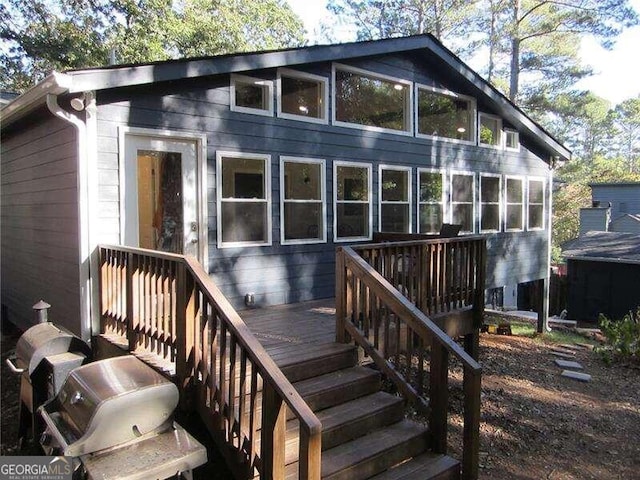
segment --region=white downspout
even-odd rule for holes
[[[58,95],[48,93],[46,99],[47,107],[54,115],[71,124],[76,128],[78,134],[77,149],[78,166],[77,179],[78,198],[79,256],[80,309],[80,335],[85,340],[91,340],[91,295],[90,272],[89,225],[89,199],[87,155],[87,130],[85,122],[60,107],[58,103]]]

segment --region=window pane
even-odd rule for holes
[[[269,90],[267,85],[261,85],[257,83],[250,83],[246,81],[235,79],[235,106],[265,110],[269,110],[268,96]]]
[[[318,239],[322,240],[324,230],[322,210],[322,203],[290,203],[288,202],[284,204],[284,213],[285,217],[284,226],[285,240]]]
[[[452,175],[452,202],[473,202],[473,176],[469,175]]]
[[[517,132],[509,131],[505,131],[505,144],[506,148],[514,149],[518,149],[519,145],[519,137]]]
[[[493,202],[497,203],[500,199],[500,178],[496,177],[481,177],[481,202]]]
[[[500,230],[500,220],[499,215],[500,211],[499,209],[499,205],[482,205],[481,230]]]
[[[384,232],[394,232],[405,233],[409,231],[409,204],[381,204],[381,221],[380,230]]]
[[[469,232],[473,231],[473,206],[468,204],[458,204],[452,206],[452,224],[461,224],[461,231]]]
[[[443,189],[442,180],[442,174],[435,172],[420,172],[420,202],[442,202]]]
[[[522,203],[523,199],[522,182],[521,180],[511,179],[507,179],[507,203]]]
[[[369,198],[368,187],[368,169],[359,167],[337,166],[337,200],[342,201],[363,201],[367,202]]]
[[[382,170],[382,201],[408,201],[408,171],[388,170]]]
[[[543,228],[544,221],[543,212],[543,205],[530,205],[528,215],[529,215],[528,222],[529,228],[533,229],[534,228]]]
[[[441,205],[429,204],[425,205],[420,205],[419,216],[420,225],[419,226],[421,233],[436,233],[440,231],[443,221],[443,211]]]
[[[313,80],[282,76],[281,79],[281,112],[314,118],[323,118],[323,110],[322,106],[324,101],[322,97],[324,91],[322,82]]]
[[[285,193],[285,199],[306,200],[320,200],[322,195],[321,188],[321,165],[308,163],[294,162],[284,162],[285,174],[285,183],[284,187]]]
[[[507,219],[506,228],[510,230],[521,230],[523,227],[522,209],[522,205],[506,205],[506,211]]]
[[[369,206],[367,203],[347,204],[342,203],[337,205],[337,238],[356,237],[369,237]]]
[[[490,145],[499,145],[500,133],[500,123],[497,119],[481,115],[480,114],[480,143]]]
[[[409,86],[385,80],[369,77],[346,71],[336,70],[336,120],[345,122],[396,130],[405,131],[409,129],[407,101],[409,97]]]
[[[471,140],[472,129],[472,118],[473,112],[469,101],[457,99],[447,95],[420,89],[418,92],[418,132],[424,134],[462,140]]]
[[[268,239],[267,226],[267,204],[262,202],[256,203],[239,202],[237,203],[223,202],[221,206],[222,223],[222,242],[266,242]]]
[[[541,181],[537,181],[533,180],[529,182],[529,203],[533,203],[542,204],[544,201],[544,183]]]
[[[222,198],[229,198],[265,199],[265,161],[261,159],[229,158],[223,158],[222,163]]]

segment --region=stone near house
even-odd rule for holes
[[[578,362],[559,359],[557,359],[553,362],[559,367],[567,369],[573,369],[582,370],[583,366]]]
[[[550,354],[556,357],[567,359],[570,359],[575,358],[575,355],[572,353],[559,352],[555,351],[551,351]]]
[[[571,370],[564,370],[561,374],[561,376],[579,381],[585,382],[589,382],[591,379],[591,375],[585,373],[573,371]]]

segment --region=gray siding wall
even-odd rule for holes
[[[594,208],[584,208],[580,209],[580,235],[581,235],[589,231],[607,231],[609,226],[610,216],[610,211],[608,207],[596,207]]]
[[[229,76],[224,76],[148,89],[124,92],[106,92],[98,95],[98,128],[101,222],[107,225],[115,243],[118,229],[118,127],[123,126],[204,132],[208,135],[207,184],[209,255],[209,271],[215,281],[234,304],[241,306],[245,292],[255,292],[256,304],[276,304],[334,296],[334,261],[336,245],[333,241],[333,162],[337,160],[373,163],[373,214],[375,231],[378,223],[378,164],[412,166],[413,212],[413,231],[416,231],[416,185],[417,167],[476,172],[476,186],[479,172],[548,177],[548,165],[526,149],[527,138],[520,138],[524,145],[520,152],[511,152],[441,141],[270,117],[232,112],[229,107]],[[216,249],[216,223],[215,156],[217,150],[271,154],[273,246]],[[326,159],[328,231],[326,244],[287,246],[280,245],[279,160],[282,155]],[[545,230],[516,233],[499,233],[489,235],[488,288],[538,279],[546,275],[549,217],[545,212]],[[433,73],[410,58],[395,57],[343,63],[400,78],[471,94],[435,77]],[[331,65],[327,63],[297,68],[331,78]],[[276,70],[246,73],[261,78],[276,79]],[[492,113],[486,106],[479,104],[479,110]],[[549,184],[545,182],[548,209]]]
[[[3,133],[1,160],[1,258],[2,302],[11,321],[24,328],[33,322],[32,305],[42,298],[52,305],[49,319],[79,334],[80,318],[77,158],[76,132],[72,126],[52,116],[45,111],[38,118],[7,134]]]
[[[593,201],[598,201],[604,203],[611,202],[611,217],[613,220],[625,214],[640,214],[640,184],[621,184],[617,185],[613,185],[592,185],[592,197]]]

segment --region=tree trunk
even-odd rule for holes
[[[520,56],[519,20],[520,0],[515,0],[513,6],[513,27],[511,35],[511,50],[510,73],[510,77],[509,98],[512,102],[516,101],[519,91]]]

